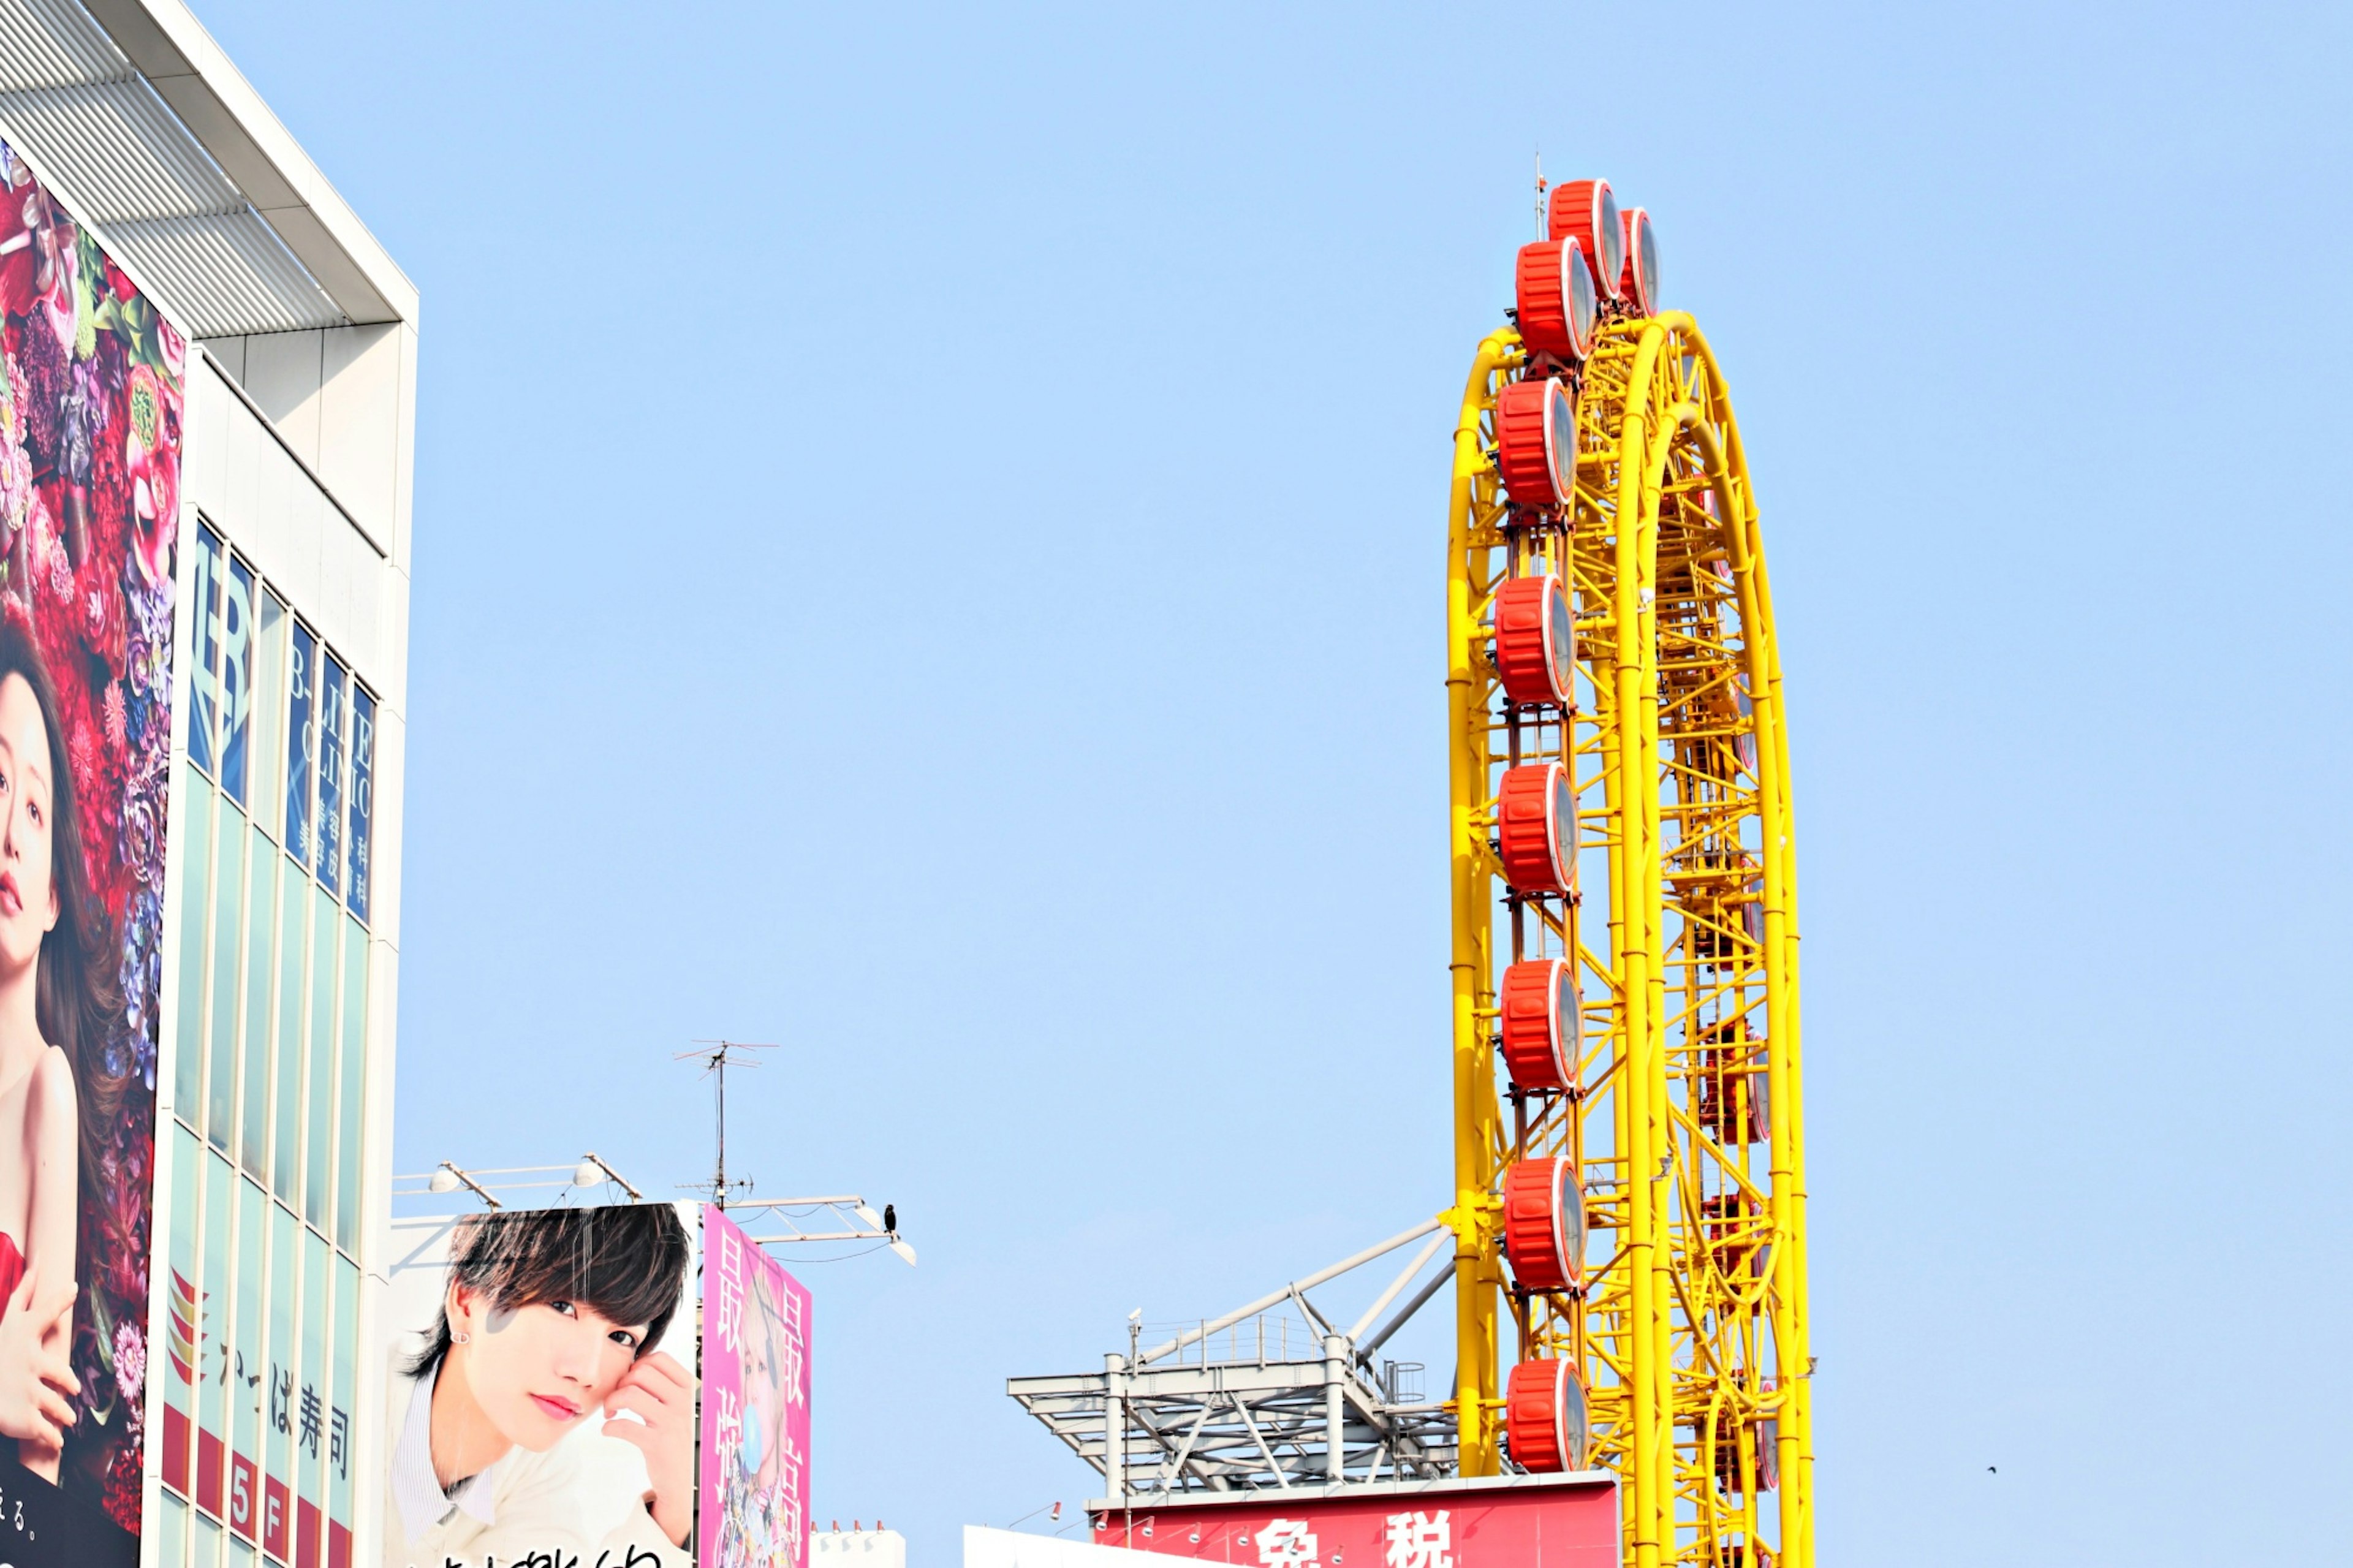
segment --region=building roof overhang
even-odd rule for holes
[[[0,124],[52,178],[121,257],[198,338],[361,323],[416,321],[417,291],[181,0],[0,0]]]

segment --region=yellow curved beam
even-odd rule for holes
[[[1457,1231],[1458,1411],[1463,1475],[1493,1474],[1502,1462],[1493,1417],[1502,1392],[1495,1188],[1508,1159],[1554,1152],[1577,1157],[1589,1175],[1597,1227],[1620,1231],[1614,1255],[1578,1297],[1533,1301],[1519,1321],[1523,1354],[1574,1354],[1588,1374],[1606,1432],[1597,1432],[1625,1483],[1626,1558],[1636,1568],[1684,1563],[1810,1568],[1812,1531],[1802,1100],[1794,853],[1779,654],[1745,454],[1714,352],[1689,316],[1609,324],[1584,370],[1577,500],[1563,528],[1506,530],[1488,446],[1494,397],[1525,359],[1515,333],[1498,331],[1480,345],[1458,418],[1450,511],[1449,604],[1455,1201],[1445,1215]],[[1585,948],[1576,913],[1514,909],[1508,951],[1499,951],[1500,876],[1486,843],[1500,734],[1520,748],[1533,721],[1538,756],[1559,756],[1606,806],[1579,809],[1585,847],[1609,848],[1609,952]],[[1609,1041],[1595,1047],[1583,1101],[1515,1102],[1514,1127],[1504,1127],[1489,1037],[1499,966],[1523,951],[1523,917],[1609,984]],[[1504,576],[1545,569],[1574,579],[1596,711],[1568,722],[1493,718],[1482,614]],[[1770,1133],[1761,1159],[1716,1142],[1700,1118],[1703,1076],[1751,1061],[1759,1010]],[[1765,1507],[1747,1435],[1776,1421],[1778,1507]],[[1709,725],[1754,747],[1746,784],[1704,734]],[[1734,1454],[1736,1502],[1719,1481],[1720,1454]],[[1730,878],[1689,905],[1691,879]],[[1680,883],[1666,877],[1671,810]],[[1734,1270],[1765,1238],[1770,1263]],[[1761,904],[1759,936],[1734,911]],[[1676,625],[1662,630],[1661,605],[1675,605]]]

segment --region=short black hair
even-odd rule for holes
[[[649,1325],[636,1354],[641,1356],[660,1339],[678,1309],[691,1253],[686,1230],[672,1205],[658,1203],[472,1215],[459,1221],[452,1234],[448,1283],[486,1294],[495,1308],[513,1309],[554,1301],[570,1301],[591,1308],[614,1323]],[[406,1375],[421,1379],[437,1370],[452,1343],[445,1289],[429,1344],[405,1365]]]

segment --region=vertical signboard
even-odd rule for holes
[[[701,1568],[807,1568],[810,1429],[809,1388],[810,1296],[805,1288],[716,1208],[706,1211],[703,1290],[703,1371],[705,1393],[701,1428]]]
[[[185,342],[12,149],[0,144],[0,1560],[23,1567],[136,1561],[147,1421],[145,1388],[164,879]],[[247,637],[251,584],[226,577],[200,589],[224,601],[212,635]],[[213,766],[248,767],[241,727],[229,724],[231,754],[206,758]],[[214,688],[199,695],[216,709],[238,710],[244,693]]]
[[[388,1371],[381,1435],[382,1568],[503,1568],[534,1563],[609,1568],[688,1568],[693,1562],[697,1387],[694,1297],[698,1205],[655,1204],[490,1213],[396,1223],[385,1318],[393,1331],[379,1350]]]

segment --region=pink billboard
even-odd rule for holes
[[[810,1435],[809,1384],[810,1294],[716,1207],[704,1212],[702,1386],[698,1568],[807,1568]]]

